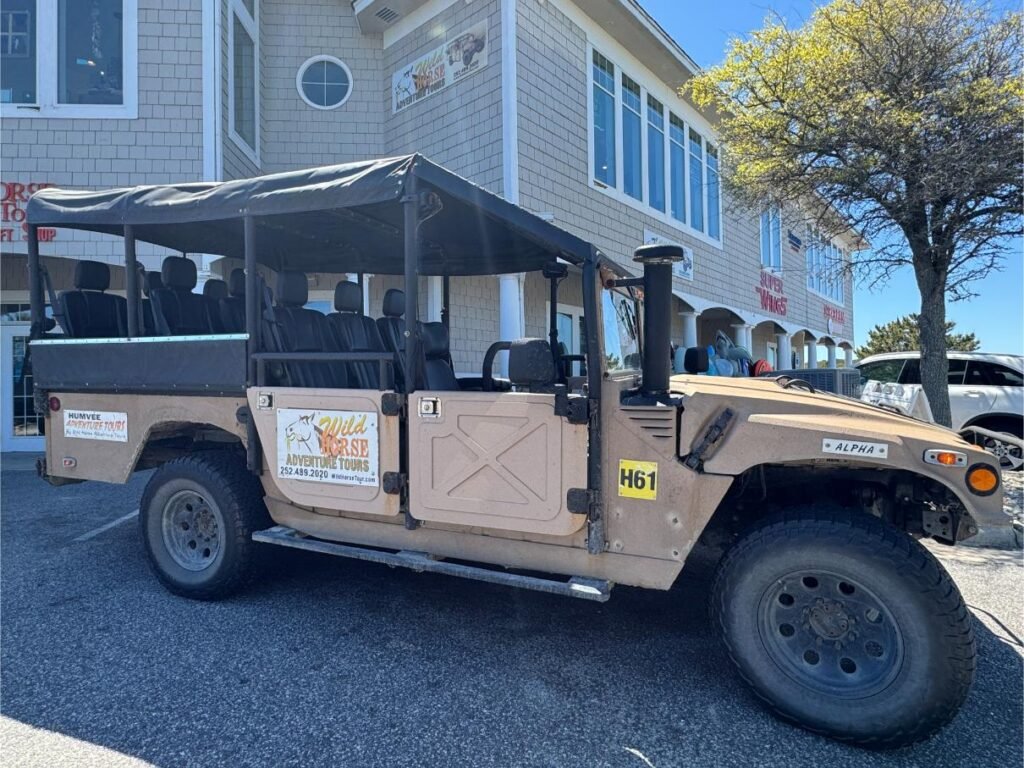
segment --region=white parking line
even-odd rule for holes
[[[138,516],[139,510],[137,509],[132,512],[104,525],[90,531],[79,536],[74,539],[75,542],[82,542],[93,538],[125,522]]]

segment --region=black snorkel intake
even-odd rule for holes
[[[633,261],[643,265],[643,288],[644,292],[642,381],[639,392],[634,391],[624,397],[623,403],[629,405],[676,404],[676,399],[669,394],[669,389],[671,346],[670,342],[672,291],[672,265],[684,258],[683,247],[675,245],[652,244],[639,247],[635,251]]]

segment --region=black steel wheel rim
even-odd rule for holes
[[[892,613],[881,598],[857,580],[827,570],[795,570],[775,580],[764,592],[759,606],[758,629],[764,647],[776,665],[791,679],[810,690],[833,697],[849,699],[861,699],[877,694],[891,684],[901,669],[904,657],[903,635]]]

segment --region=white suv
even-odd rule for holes
[[[949,356],[949,390],[953,430],[959,431],[974,426],[1022,438],[1024,434],[1024,356],[950,351]],[[857,363],[862,382],[873,380],[887,383],[920,384],[920,352],[898,352],[870,356]],[[1019,445],[993,443],[985,446],[999,455],[1002,467],[1020,470],[1024,461]]]

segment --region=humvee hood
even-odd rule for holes
[[[853,399],[823,392],[811,392],[799,387],[782,388],[774,379],[679,375],[671,379],[672,391],[692,398],[703,395],[724,398],[743,414],[756,420],[775,420],[781,427],[786,422],[801,422],[811,419],[820,429],[847,430],[851,436],[868,432],[936,442],[940,445],[970,446],[958,434],[947,428],[922,421]]]

